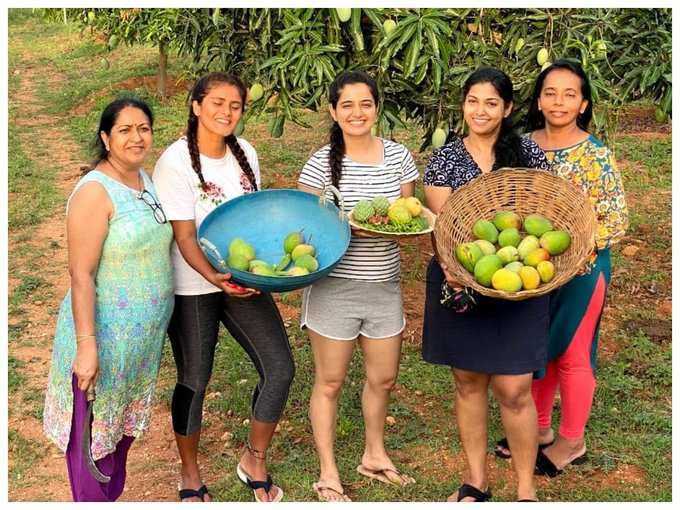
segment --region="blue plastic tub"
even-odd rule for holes
[[[244,286],[267,292],[283,292],[305,287],[331,272],[346,252],[351,238],[350,226],[344,214],[329,200],[322,202],[318,196],[294,189],[274,189],[247,194],[229,201],[217,207],[205,218],[198,231],[199,244],[213,267],[220,272],[230,272],[234,281]],[[306,242],[314,245],[319,266],[318,270],[308,275],[275,277],[258,275],[226,267],[229,243],[235,238],[242,238],[256,249],[256,257],[274,266],[283,256],[283,240],[290,232],[303,230]]]

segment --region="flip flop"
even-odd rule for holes
[[[356,469],[360,474],[369,478],[376,479],[384,483],[392,485],[404,486],[416,482],[413,478],[408,475],[403,474],[396,469],[390,468],[370,469],[361,464],[359,464]],[[393,473],[401,480],[401,483],[391,479],[385,474],[390,472]]]
[[[272,487],[276,487],[278,489],[277,496],[271,502],[273,503],[281,501],[283,497],[283,492],[281,488],[272,484],[271,476],[267,475],[267,479],[265,481],[253,480],[248,473],[244,471],[240,464],[237,464],[236,473],[241,482],[242,482],[252,490],[254,497],[257,502],[265,502],[258,498],[256,491],[258,489],[264,489],[268,495]]]
[[[328,502],[351,502],[351,500],[344,492],[341,486],[340,490],[332,486],[325,481],[319,480],[318,482],[314,483],[312,487],[317,494],[319,501]],[[322,491],[326,490],[331,491],[340,496],[340,500],[333,500],[323,495]]]
[[[506,436],[496,442],[494,449],[494,453],[497,457],[505,459],[510,459],[512,455],[505,453],[504,449],[505,450],[509,450],[509,446]],[[551,442],[543,444],[539,444],[538,449],[542,450],[546,448],[554,443],[555,439],[554,438]]]
[[[464,483],[459,487],[457,497],[457,502],[461,502],[463,498],[470,497],[474,498],[474,502],[485,502],[490,500],[492,496],[490,489],[485,490],[487,491],[482,491],[471,485]]]
[[[190,489],[179,489],[178,492],[180,500],[183,501],[183,500],[195,497],[200,498],[202,502],[206,502],[204,498],[206,494],[209,494],[208,489],[206,485],[202,485],[198,490]]]
[[[534,474],[537,475],[545,475],[551,478],[553,478],[561,474],[564,468],[560,469],[544,454],[542,450],[539,450],[537,456]],[[569,465],[579,465],[585,463],[587,460],[587,451],[582,454],[571,461],[571,462],[564,466],[565,467]]]

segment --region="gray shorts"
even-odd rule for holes
[[[333,277],[326,277],[304,289],[301,316],[301,328],[306,327],[325,337],[337,340],[354,340],[360,335],[369,338],[383,339],[395,336],[402,332],[405,326],[400,282],[396,280],[381,282],[371,282]]]

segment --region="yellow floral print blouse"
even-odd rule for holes
[[[617,168],[613,154],[599,139],[591,135],[585,140],[573,146],[562,149],[544,151],[554,173],[580,187],[589,198],[597,217],[598,223],[598,230],[596,238],[598,249],[604,249],[620,241],[629,225],[628,214],[621,175]]]

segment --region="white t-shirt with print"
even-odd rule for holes
[[[215,159],[200,155],[202,173],[208,188],[207,192],[201,189],[199,177],[192,166],[186,138],[181,138],[168,147],[163,153],[156,164],[152,179],[164,212],[168,220],[194,220],[197,230],[207,215],[215,208],[225,202],[244,194],[250,183],[229,149],[223,158]],[[207,281],[185,261],[175,241],[173,241],[171,251],[175,275],[175,295],[198,295],[222,291]],[[243,138],[237,139],[254,173],[259,190],[260,184],[260,175],[258,159],[255,149]]]

